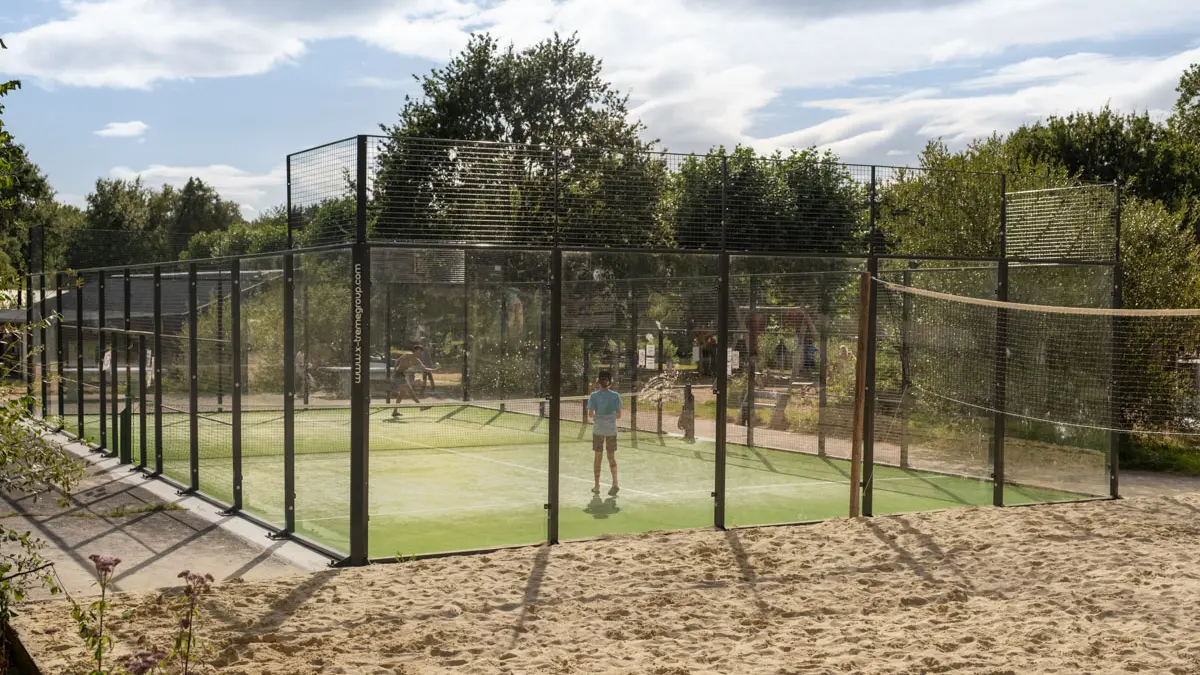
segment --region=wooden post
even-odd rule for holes
[[[855,402],[851,459],[850,490],[850,517],[858,517],[860,513],[861,478],[862,473],[865,388],[865,374],[867,343],[869,303],[869,296],[871,280],[869,272],[863,272],[860,294],[859,317],[855,382]]]

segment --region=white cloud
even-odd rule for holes
[[[191,167],[155,164],[139,171],[123,166],[114,167],[110,173],[115,178],[130,180],[139,177],[150,185],[168,184],[178,187],[184,186],[191,177],[199,178],[219,192],[223,198],[256,208],[271,194],[275,193],[286,183],[286,170],[283,166],[276,167],[265,173],[255,174],[227,165],[215,165]]]
[[[138,137],[145,133],[149,129],[149,125],[144,122],[135,120],[127,122],[110,122],[104,128],[94,131],[95,135],[105,137],[127,138]]]
[[[374,76],[362,76],[353,83],[358,86],[376,89],[393,90],[415,90],[417,85],[412,78],[393,78]]]

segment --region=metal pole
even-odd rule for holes
[[[163,473],[162,383],[162,362],[163,350],[162,345],[163,327],[161,293],[161,267],[156,265],[153,270],[154,285],[153,294],[153,319],[154,325],[153,332],[154,408],[155,415],[154,424],[154,450],[155,454],[154,471],[156,475]]]
[[[99,449],[104,451],[107,447],[107,427],[108,423],[107,412],[107,374],[103,364],[104,355],[106,351],[106,336],[104,330],[106,326],[106,307],[105,286],[106,276],[104,272],[98,272],[98,301],[96,359],[98,375],[99,395]]]
[[[286,203],[287,215],[286,247],[289,251],[294,248],[294,236],[292,188],[292,156],[288,155],[286,159]]]
[[[190,476],[189,491],[199,491],[199,450],[198,351],[198,329],[197,264],[193,262],[188,265],[188,296],[189,372],[189,460]]]
[[[1124,319],[1114,317],[1111,323],[1110,386],[1112,390],[1110,409],[1110,427],[1108,455],[1109,485],[1110,498],[1116,499],[1120,497],[1119,484],[1119,463],[1121,450],[1128,437],[1117,429],[1121,427],[1124,390],[1122,379],[1117,366],[1117,356],[1123,350],[1124,334]],[[1121,222],[1122,208],[1120,183],[1114,183],[1115,249],[1115,262],[1113,269],[1112,307],[1118,309],[1123,308],[1123,266],[1121,252]]]
[[[868,260],[868,303],[866,356],[864,380],[863,454],[862,487],[862,514],[868,516],[873,515],[874,424],[875,418],[877,333],[877,285],[873,282],[878,276],[878,259],[877,255],[880,251],[879,232],[877,228],[877,192],[876,169],[872,165],[871,172],[870,201],[870,246],[871,254]]]
[[[86,392],[84,384],[85,373],[84,368],[84,294],[85,286],[82,278],[77,277],[75,288],[76,347],[76,385],[77,407],[76,413],[77,431],[77,438],[84,440],[86,428],[85,415],[85,398]]]
[[[862,482],[863,448],[865,420],[865,403],[867,399],[865,388],[866,357],[868,337],[869,295],[872,284],[870,272],[862,274],[860,286],[855,374],[855,404],[852,431],[849,517],[856,518],[861,514],[862,498],[861,492]]]
[[[717,340],[715,392],[715,479],[713,496],[714,500],[714,527],[721,529],[726,528],[726,489],[727,425],[729,324],[729,297],[730,291],[729,268],[729,257],[727,252],[721,251],[719,255],[717,325]]]
[[[721,159],[720,208],[720,250],[718,256],[717,352],[715,356],[716,377],[715,382],[716,395],[714,475],[714,527],[724,529],[726,525],[726,490],[727,386],[728,382],[727,365],[729,338],[729,315],[730,273],[728,253],[726,249],[727,231],[727,207],[728,157],[723,153]]]
[[[994,410],[991,455],[993,467],[993,505],[999,507],[1004,506],[1006,417],[1005,413],[1007,389],[1007,349],[1008,317],[1006,309],[997,309],[995,328],[994,365],[992,404]],[[1006,176],[1001,173],[1000,234],[1000,260],[997,264],[997,277],[996,300],[1007,303],[1009,294],[1008,284],[1007,241],[1007,217]]]
[[[561,384],[562,252],[557,246],[551,251],[550,285],[550,302],[548,358],[549,418],[548,426],[549,436],[548,458],[547,539],[551,545],[559,542],[559,515],[560,499],[559,484],[560,462]]]
[[[352,293],[353,320],[351,325],[352,369],[350,488],[350,554],[348,563],[352,565],[366,565],[369,558],[368,542],[369,538],[369,423],[370,367],[371,251],[366,237],[367,205],[366,183],[367,173],[367,138],[359,135],[357,142],[356,222],[357,240],[353,248]]]
[[[64,343],[63,326],[64,319],[63,312],[63,276],[62,272],[56,272],[54,277],[55,281],[55,294],[57,319],[55,326],[56,363],[57,386],[56,390],[57,396],[57,415],[61,423],[65,428],[65,395],[64,391],[65,381],[65,369],[66,351]]]
[[[111,450],[110,454],[117,454],[121,448],[120,415],[120,395],[119,388],[120,384],[119,367],[121,346],[120,342],[124,335],[119,332],[114,332],[111,341],[109,352],[111,356],[110,365],[111,403],[112,427],[110,431]]]
[[[131,296],[131,276],[130,271],[127,267],[123,272],[123,327],[126,333],[124,337],[125,353],[126,398],[128,402],[132,388],[132,357],[131,350],[134,346],[134,341],[129,334],[132,329],[131,312],[132,301]]]
[[[283,441],[284,463],[283,492],[285,525],[281,534],[286,535],[295,532],[295,378],[296,370],[294,304],[295,283],[294,272],[294,254],[289,252],[283,256],[284,285],[282,291],[283,349]],[[353,406],[357,399],[351,401],[353,416]]]
[[[900,426],[900,468],[907,468],[909,464],[909,439],[908,435],[909,423],[905,402],[907,398],[906,394],[911,381],[910,361],[911,357],[910,332],[910,324],[912,312],[912,299],[910,294],[905,293],[902,300],[900,334],[901,382],[901,393],[899,406]],[[902,275],[902,282],[905,287],[912,287],[912,271],[917,263],[910,260]]]
[[[234,257],[230,266],[231,285],[230,308],[231,316],[230,320],[232,380],[231,401],[231,441],[233,496],[232,511],[242,510],[243,500],[242,437],[242,380],[243,376],[241,354],[242,354],[240,260]]]

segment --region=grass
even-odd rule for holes
[[[1171,473],[1189,476],[1200,476],[1200,449],[1175,439],[1143,436],[1133,438],[1123,446],[1120,458],[1122,469]]]
[[[536,408],[504,411],[444,403],[427,410],[406,407],[398,420],[381,407],[371,417],[369,553],[378,558],[542,542],[547,537],[547,495],[552,481],[548,464],[548,420],[539,417]],[[702,439],[690,444],[679,437],[621,433],[618,454],[621,490],[615,498],[608,495],[609,471],[606,461],[602,467],[602,492],[593,495],[593,454],[588,430],[565,419],[560,429],[559,539],[713,526],[716,443]],[[726,457],[726,524],[736,526],[805,521],[847,516],[849,508],[849,463],[815,454],[815,437],[795,435],[788,451],[729,444]],[[338,551],[349,548],[349,417],[346,409],[299,411],[295,419],[295,531]],[[278,411],[255,411],[243,413],[242,501],[244,510],[278,526],[284,523],[283,421]],[[874,472],[874,512],[879,514],[992,504],[993,489],[989,481],[879,465]],[[201,491],[226,503],[233,502],[232,431],[227,413],[203,416],[198,423],[198,475]],[[189,430],[186,415],[164,416],[164,474],[185,485],[191,479]],[[1082,497],[1069,491],[1005,485],[1007,503],[1058,501]],[[88,418],[88,437],[98,436],[97,419]],[[139,461],[135,437],[134,462]]]

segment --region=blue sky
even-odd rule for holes
[[[396,118],[405,93],[416,91],[411,74],[426,72],[462,47],[470,30],[485,30],[523,47],[553,33],[578,31],[584,47],[605,60],[607,77],[630,95],[633,112],[671,150],[690,151],[742,142],[765,151],[814,144],[834,150],[849,162],[909,163],[928,138],[941,137],[953,145],[1049,115],[1103,106],[1162,114],[1172,105],[1178,76],[1189,63],[1200,62],[1200,4],[1192,0],[746,0],[253,0],[5,0],[0,32],[10,49],[0,53],[0,74],[23,79],[26,88],[7,99],[6,125],[45,171],[64,202],[80,204],[98,177],[142,175],[149,183],[184,183],[191,174],[210,182],[250,214],[284,201],[284,158],[288,152],[359,133],[373,133]]]

